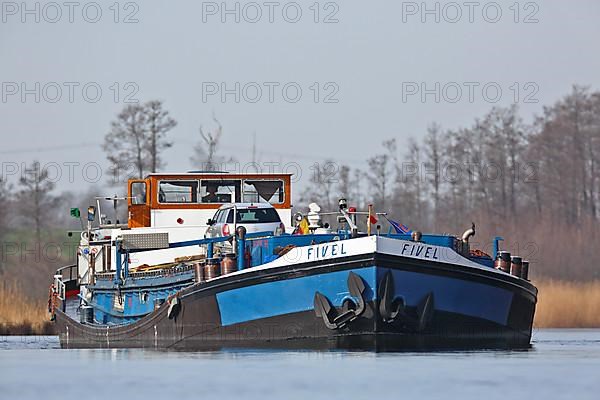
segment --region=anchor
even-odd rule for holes
[[[366,302],[364,298],[364,293],[366,290],[366,286],[362,278],[354,272],[350,272],[348,279],[348,286],[350,294],[359,301],[357,305],[351,300],[347,299],[344,303],[342,308],[342,312],[338,315],[336,310],[326,296],[317,291],[314,298],[314,308],[316,316],[322,318],[327,328],[333,330],[342,328],[360,316],[366,310]]]
[[[429,292],[417,305],[416,310],[416,316],[409,314],[404,299],[401,297],[394,298],[395,293],[393,276],[391,272],[387,271],[379,286],[379,312],[384,322],[391,323],[399,321],[410,329],[421,333],[427,326],[431,320],[434,308],[434,299],[433,292]]]

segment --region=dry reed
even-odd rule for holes
[[[42,301],[31,300],[25,296],[22,289],[15,283],[5,283],[0,288],[0,333],[5,334],[43,334],[47,333],[50,327],[46,304]]]
[[[537,328],[600,328],[600,281],[581,283],[551,280],[536,282],[539,293],[534,325]],[[44,302],[28,299],[16,283],[5,284],[0,287],[0,334],[41,334],[48,333],[52,325],[48,323],[48,316]]]
[[[581,283],[552,280],[545,280],[535,283],[539,290],[538,299],[534,324],[535,328],[600,328],[600,281],[585,282]]]

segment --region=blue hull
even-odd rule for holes
[[[397,350],[407,348],[454,348],[529,347],[537,290],[530,283],[494,271],[429,262],[418,262],[401,257],[373,254],[366,256],[253,271],[227,276],[180,290],[176,307],[166,305],[130,324],[116,327],[80,324],[62,313],[57,313],[57,327],[64,347],[145,347],[210,349],[227,347],[340,348],[375,350]]]

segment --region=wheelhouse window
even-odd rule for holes
[[[178,203],[182,204],[197,203],[198,199],[198,181],[192,180],[163,180],[159,182],[158,197],[159,203]]]
[[[200,187],[200,203],[225,203],[240,202],[241,194],[241,182],[238,180],[202,180]]]
[[[130,191],[131,203],[133,205],[141,205],[146,204],[147,196],[146,186],[146,182],[132,182]]]
[[[244,180],[243,190],[244,196],[244,202],[260,203],[259,202],[275,204],[280,204],[284,202],[284,183],[280,180]]]

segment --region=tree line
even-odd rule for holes
[[[474,214],[482,212],[496,219],[510,219],[531,214],[539,218],[550,216],[562,224],[577,224],[598,220],[600,201],[600,92],[591,92],[587,87],[575,86],[571,92],[551,106],[544,107],[542,115],[536,117],[532,123],[524,123],[517,106],[495,107],[468,126],[456,129],[444,129],[439,123],[432,123],[420,139],[413,137],[400,143],[394,138],[382,142],[382,151],[366,159],[365,169],[355,169],[327,160],[314,166],[310,188],[303,193],[303,200],[315,199],[330,206],[341,196],[347,196],[363,207],[370,201],[379,210],[389,212],[415,225],[430,229],[456,224]]]
[[[385,212],[415,230],[458,233],[473,221],[479,225],[480,239],[489,244],[496,233],[510,239],[509,249],[533,257],[541,267],[536,273],[551,277],[574,279],[600,278],[597,262],[600,252],[595,245],[600,237],[599,218],[600,196],[600,93],[581,86],[574,86],[571,92],[543,110],[532,122],[525,123],[517,106],[495,107],[465,127],[445,130],[439,123],[432,123],[423,135],[400,142],[394,138],[384,141],[380,152],[366,159],[366,168],[355,169],[327,160],[314,166],[310,186],[302,195],[302,202],[316,201],[331,209],[335,206],[339,197],[348,197],[351,203],[364,209],[371,202],[377,211]]]
[[[438,123],[431,123],[423,133],[401,141],[394,137],[384,141],[379,152],[368,157],[363,168],[354,168],[328,159],[311,166],[309,183],[299,197],[302,206],[314,201],[329,210],[335,209],[339,197],[347,198],[350,204],[364,209],[369,205],[415,230],[459,234],[474,221],[478,227],[478,238],[484,246],[498,233],[505,237],[507,247],[515,248],[514,253],[527,253],[544,267],[537,270],[543,276],[574,279],[600,278],[595,262],[600,254],[593,244],[600,236],[599,220],[600,194],[600,93],[581,86],[574,86],[571,92],[543,109],[542,113],[526,123],[517,106],[495,107],[463,128],[447,129]],[[112,168],[121,170],[134,164],[134,177],[143,177],[148,173],[161,171],[167,165],[162,153],[173,145],[171,134],[177,123],[159,100],[153,100],[143,104],[127,105],[111,123],[104,140],[103,148]],[[69,226],[67,206],[57,212],[59,204],[87,206],[94,203],[95,190],[84,193],[55,193],[54,185],[34,161],[13,188],[0,178],[0,239],[17,226],[30,229],[37,242],[44,241],[43,232],[53,226]],[[199,138],[190,162],[205,169],[218,169],[219,164],[229,159],[220,152],[219,145],[223,135],[223,126],[213,114],[214,129],[199,128]],[[382,219],[383,230],[389,228]]]

